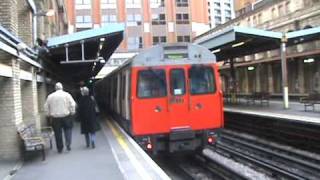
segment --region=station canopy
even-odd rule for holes
[[[305,42],[319,38],[320,31],[320,27],[307,29],[291,32],[286,33],[276,32],[264,30],[253,28],[234,26],[234,27],[227,28],[217,32],[211,33],[208,32],[196,38],[194,42],[203,46],[204,46],[210,50],[217,56],[217,61],[249,55],[269,50],[280,49],[281,40],[285,34],[287,42],[287,46],[288,46]]]
[[[49,50],[48,55],[51,60],[58,64],[62,71],[65,80],[70,80],[76,83],[80,81],[89,79],[94,76],[99,72],[122,41],[123,37],[124,26],[120,24],[113,24],[100,28],[82,31],[67,35],[65,35],[48,39],[48,43],[47,46]]]

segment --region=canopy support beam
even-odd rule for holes
[[[281,61],[282,77],[283,95],[283,101],[284,109],[289,109],[289,102],[288,87],[287,70],[287,65],[286,52],[286,48],[287,38],[285,33],[283,33],[283,35],[281,39],[281,48],[280,46],[281,54]]]

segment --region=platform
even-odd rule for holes
[[[75,123],[73,130],[73,135],[72,150],[69,152],[65,150],[62,154],[58,154],[54,143],[54,150],[47,150],[47,159],[42,162],[40,156],[31,160],[26,161],[14,176],[7,175],[6,180],[10,179],[19,180],[57,180],[55,179],[64,180],[74,179],[81,180],[93,179],[98,180],[113,179],[117,180],[126,179],[170,179],[151,159],[151,158],[144,153],[132,139],[128,136],[113,122],[105,119],[101,124],[102,129],[96,133],[96,149],[86,148],[84,136],[80,134],[80,127],[79,123]],[[13,167],[11,163],[10,166]]]
[[[249,105],[244,102],[240,101],[240,103],[236,104],[231,104],[225,103],[225,106],[224,111],[226,112],[230,112],[260,116],[275,118],[280,119],[284,119],[300,121],[320,124],[320,106],[316,104],[315,111],[310,110],[308,111],[304,111],[304,105],[298,102],[290,102],[290,108],[288,109],[284,109],[283,106],[283,102],[279,100],[270,100],[269,102],[269,106],[264,105],[262,106],[258,103],[254,105],[251,104]]]

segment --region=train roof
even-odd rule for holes
[[[203,64],[216,63],[216,56],[210,52],[207,48],[196,44],[188,43],[164,43],[152,47],[141,52],[137,55],[132,58],[129,62],[133,66],[155,66],[168,65],[191,64]]]

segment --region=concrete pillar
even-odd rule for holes
[[[298,60],[298,81],[299,89],[299,93],[305,93],[305,89],[304,76],[304,62],[302,60]]]
[[[261,92],[261,85],[260,80],[261,80],[260,76],[260,72],[261,68],[260,65],[257,65],[255,70],[256,76],[255,81],[257,82],[255,83],[256,85],[255,91],[257,92]]]
[[[22,122],[22,111],[20,81],[19,72],[20,74],[20,66],[19,62],[15,59],[10,59],[9,62],[12,66],[12,72],[13,78],[0,78],[0,121],[0,160],[17,160],[20,156],[20,143],[19,139],[17,135],[17,130],[16,125]]]
[[[243,79],[244,83],[244,91],[245,93],[249,93],[249,86],[248,71],[246,67],[244,70],[244,75]]]
[[[268,92],[271,93],[269,94],[274,93],[274,86],[273,77],[272,64],[268,64],[267,67],[268,84]]]
[[[21,86],[22,95],[23,115],[23,119],[26,124],[35,124],[38,129],[40,128],[40,120],[38,111],[37,86],[36,77],[35,72],[33,66],[32,68],[31,66],[30,71],[32,75],[32,80],[30,81],[22,81]]]
[[[47,94],[47,87],[45,82],[41,82],[39,83],[38,84],[38,106],[40,118],[40,122],[41,126],[47,126],[46,121],[46,119],[44,109],[44,105],[46,100]],[[45,80],[45,75],[43,72],[43,76]]]

